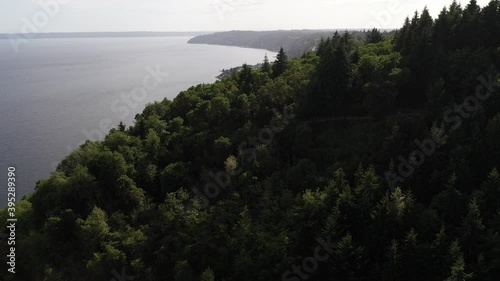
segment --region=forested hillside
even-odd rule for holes
[[[17,274],[6,276],[1,280],[110,280],[125,272],[128,280],[216,281],[231,280],[313,280],[496,281],[500,275],[500,77],[500,1],[494,0],[482,8],[474,0],[465,6],[453,3],[433,19],[425,9],[408,18],[394,36],[383,38],[376,29],[364,40],[345,32],[322,40],[317,50],[292,60],[282,49],[276,60],[255,70],[245,65],[239,73],[212,84],[199,85],[180,93],[173,101],[165,100],[151,104],[137,117],[134,126],[114,129],[100,142],[88,142],[65,158],[50,177],[38,182],[35,192],[17,203]],[[0,255],[8,255],[7,243],[1,242]],[[3,209],[0,220],[7,219]]]
[[[252,48],[264,49],[276,52],[282,47],[287,53],[292,58],[298,57],[304,53],[313,49],[319,42],[322,37],[327,37],[332,36],[335,30],[280,30],[276,31],[230,31],[199,35],[187,41],[192,44],[204,44],[219,45],[234,46]],[[357,31],[350,34],[356,38],[363,38],[365,33]]]

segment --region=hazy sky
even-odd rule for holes
[[[43,32],[79,32],[102,31],[199,31],[240,30],[310,29],[361,28],[375,27],[382,28],[396,28],[401,26],[405,17],[412,14],[416,10],[420,11],[427,5],[432,15],[436,16],[444,6],[448,6],[453,0],[180,0],[176,1],[168,0],[0,0],[0,33]],[[482,7],[490,0],[477,0]],[[465,6],[469,1],[460,1]],[[46,5],[52,9],[43,9]]]

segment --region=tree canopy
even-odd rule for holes
[[[465,8],[455,1],[434,20],[426,9],[406,20],[394,36],[381,36],[377,30],[369,31],[367,40],[355,38],[348,33],[336,33],[299,58],[289,59],[282,49],[273,64],[255,68],[245,65],[235,74],[215,83],[198,85],[181,92],[173,101],[167,99],[149,104],[129,128],[121,124],[110,132],[103,141],[87,142],[67,156],[49,177],[38,182],[35,191],[17,203],[18,228],[17,241],[18,268],[15,276],[2,272],[2,280],[110,280],[123,270],[137,280],[213,281],[232,280],[454,280],[497,280],[500,273],[500,162],[500,76],[496,71],[500,66],[500,2],[493,1],[481,8],[472,0]],[[7,243],[1,243],[0,252],[4,257],[8,254]],[[2,210],[0,217],[6,222],[6,210]]]

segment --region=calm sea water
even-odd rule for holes
[[[16,166],[17,190],[18,200],[25,194],[33,191],[37,180],[47,177],[59,161],[89,137],[98,138],[101,120],[110,120],[115,128],[121,119],[130,125],[136,113],[141,112],[147,103],[161,100],[166,97],[172,99],[181,91],[197,84],[214,82],[220,70],[247,63],[254,64],[261,62],[266,52],[270,57],[276,54],[267,51],[232,47],[187,44],[188,37],[159,37],[153,38],[97,38],[75,39],[33,39],[26,45],[22,45],[18,54],[14,52],[8,40],[0,40],[0,206],[5,206],[7,189],[7,167]],[[130,95],[134,88],[142,86],[144,77],[148,76],[148,67],[168,74],[154,90],[147,90],[134,98]],[[124,97],[131,97],[131,102],[127,104]],[[148,84],[154,84],[152,79]]]

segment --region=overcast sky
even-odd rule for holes
[[[405,17],[417,10],[421,11],[426,5],[434,17],[444,6],[448,6],[453,0],[180,0],[176,1],[168,0],[0,0],[0,33],[45,32],[81,32],[104,31],[202,31],[247,30],[306,29],[336,29],[377,27],[382,28],[397,28],[401,26]],[[52,3],[52,8],[56,2],[58,7],[45,11],[42,3]],[[477,0],[482,7],[490,0]],[[470,1],[461,1],[464,6]]]

